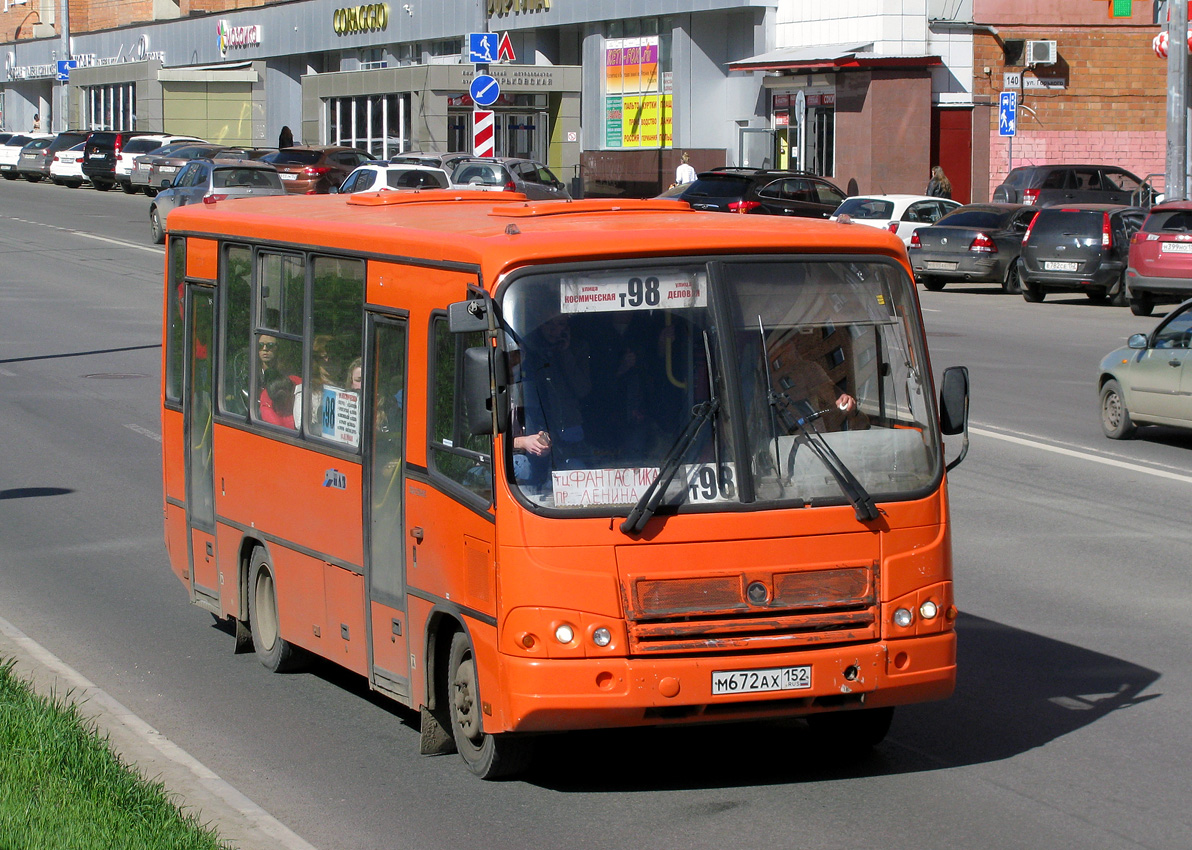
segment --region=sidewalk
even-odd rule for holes
[[[5,619],[0,618],[0,659],[15,659],[14,672],[21,678],[32,682],[35,690],[42,695],[53,695],[80,705],[80,714],[94,721],[101,733],[108,735],[112,747],[126,762],[135,766],[146,779],[160,781],[185,811],[196,813],[201,822],[214,828],[226,843],[241,850],[317,850],[295,833],[91,682],[25,635]]]

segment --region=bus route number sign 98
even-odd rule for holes
[[[797,666],[793,667],[743,671],[712,671],[712,695],[771,692],[776,691],[802,690],[811,688],[811,666]]]

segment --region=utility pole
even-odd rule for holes
[[[1187,197],[1188,167],[1188,114],[1187,107],[1188,85],[1188,0],[1169,0],[1167,67],[1165,198],[1169,200],[1179,200]]]

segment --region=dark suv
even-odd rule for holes
[[[1125,279],[1131,237],[1142,225],[1147,213],[1138,207],[1098,204],[1050,206],[1037,212],[1023,238],[1017,267],[1023,296],[1027,302],[1041,302],[1048,291],[1083,291],[1092,303],[1101,303],[1111,299],[1114,305],[1124,306],[1127,298]]]
[[[149,134],[141,131],[97,131],[91,133],[85,144],[81,167],[84,174],[91,182],[94,188],[100,191],[107,191],[117,184],[116,167],[120,152],[125,142],[134,137]]]
[[[667,196],[688,202],[692,209],[753,214],[765,214],[820,218],[829,218],[847,195],[826,179],[804,172],[732,167],[722,167],[701,173],[681,194]]]
[[[1132,173],[1118,167],[1101,165],[1061,165],[1020,166],[1011,170],[1002,183],[993,190],[993,201],[1046,206],[1056,204],[1095,203],[1149,207],[1154,200],[1154,189]]]

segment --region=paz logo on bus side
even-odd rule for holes
[[[347,485],[346,476],[336,469],[332,468],[325,471],[324,481],[322,486],[345,490]]]

